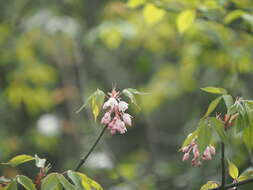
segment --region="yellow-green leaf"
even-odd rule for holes
[[[227,92],[224,88],[220,88],[209,86],[210,87],[199,88],[202,90],[209,93],[218,94],[227,94]]]
[[[241,181],[245,180],[249,178],[249,176],[244,175],[240,175],[237,180],[237,181]]]
[[[147,24],[151,26],[159,22],[164,16],[166,12],[166,11],[157,7],[150,3],[149,3],[144,7],[143,12],[144,19]]]
[[[6,163],[0,163],[3,164],[7,164],[12,166],[13,167],[14,167],[23,163],[33,160],[34,160],[36,159],[32,156],[28,155],[20,155],[13,157],[11,160]]]
[[[135,8],[139,6],[144,4],[146,1],[147,0],[128,0],[127,5],[127,6],[131,8]]]
[[[85,187],[89,187],[90,185],[91,189],[99,190],[103,190],[103,189],[100,184],[86,176],[85,174],[77,172],[77,173],[82,179],[82,183],[83,187],[84,187],[88,190],[90,190]]]
[[[229,162],[229,168],[228,166],[229,171],[229,175],[234,179],[237,179],[239,175],[239,172],[237,166],[233,163],[229,161],[228,164]]]
[[[196,16],[196,14],[194,10],[185,10],[183,11],[178,15],[177,20],[177,27],[179,32],[182,33],[183,33],[190,28],[194,21]]]
[[[105,93],[99,89],[97,89],[94,95],[95,100],[96,98],[96,103],[98,107],[99,110],[99,112],[104,102],[105,97]]]
[[[92,112],[95,120],[95,122],[99,113],[99,108],[95,100],[95,98],[93,98],[92,101]]]
[[[202,186],[200,190],[207,190],[218,187],[218,184],[216,182],[212,181],[208,181],[205,185]]]
[[[245,12],[241,10],[235,10],[233,11],[232,11],[227,15],[226,16],[224,19],[224,23],[227,24],[228,24],[237,19],[238,19],[245,14]]]

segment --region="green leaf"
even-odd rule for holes
[[[216,182],[212,181],[208,181],[205,185],[202,186],[200,190],[207,190],[218,187],[219,186]]]
[[[96,120],[98,115],[99,115],[101,108],[104,102],[105,94],[104,92],[99,89],[98,89],[88,97],[84,105],[79,108],[76,112],[77,113],[78,113],[83,109],[89,104],[91,105],[92,112],[95,120]]]
[[[186,10],[182,11],[178,16],[177,19],[177,27],[179,32],[182,33],[183,33],[190,28],[194,21],[196,16],[196,12],[193,10]]]
[[[144,19],[147,24],[148,25],[152,26],[162,20],[162,19],[166,13],[166,11],[157,7],[154,5],[150,3],[147,3],[144,8],[143,11],[143,13]]]
[[[84,184],[83,179],[79,174],[79,173],[69,170],[67,173],[68,177],[71,179],[74,184],[78,189],[78,190],[82,190],[84,188],[86,190],[91,190],[91,186],[87,183],[85,183]]]
[[[125,96],[129,98],[131,102],[132,103],[136,104],[136,100],[132,92],[127,89],[124,89],[122,92]]]
[[[219,97],[215,99],[210,103],[208,108],[204,116],[202,117],[204,118],[209,116],[215,109],[219,103],[222,97]]]
[[[227,136],[226,132],[224,128],[224,124],[221,121],[214,117],[210,117],[212,118],[209,118],[209,123],[211,127],[215,130],[219,137],[222,142],[227,142],[228,139]]]
[[[89,96],[85,102],[76,112],[77,113],[81,112],[88,104],[90,104],[94,95],[95,94],[93,94]]]
[[[62,186],[59,181],[57,175],[59,174],[55,173],[52,173],[48,175],[42,180],[41,190],[61,190],[62,188]]]
[[[126,90],[132,93],[132,94],[143,95],[148,95],[149,93],[139,91],[136,89],[130,88],[126,88],[128,89],[124,89]]]
[[[188,146],[192,141],[194,139],[197,137],[198,132],[196,129],[194,132],[189,134],[184,141],[182,147],[181,148]]]
[[[60,182],[65,189],[68,190],[77,190],[77,188],[73,185],[61,174],[57,174],[57,177]]]
[[[105,96],[105,94],[102,90],[98,89],[95,91],[94,97],[96,101],[96,103],[98,107],[99,111],[100,110],[104,102]]]
[[[32,160],[36,160],[35,159],[33,156],[27,155],[19,155],[14,157],[6,163],[0,163],[3,164],[7,164],[12,166],[13,167],[20,165],[20,164],[28,162]]]
[[[239,175],[239,172],[237,166],[233,163],[229,161],[228,164],[229,164],[228,168],[229,172],[229,174],[233,179],[237,179]]]
[[[16,178],[18,183],[22,185],[26,190],[36,190],[36,188],[33,182],[30,178],[27,177],[22,175],[18,175]]]
[[[203,120],[200,120],[198,128],[198,135],[197,142],[200,154],[202,154],[206,147],[210,144],[212,137],[212,130],[210,126],[210,124],[209,126],[207,120],[201,119]]]
[[[12,180],[11,183],[10,182],[6,188],[5,186],[5,190],[17,190],[17,182],[14,180]]]
[[[209,93],[216,94],[227,94],[227,91],[226,90],[222,88],[212,87],[205,87],[200,89],[202,90]]]
[[[253,126],[251,125],[250,127],[246,127],[243,132],[243,141],[248,149],[249,150],[251,150],[253,147]]]
[[[246,13],[244,11],[240,10],[236,10],[229,12],[229,14],[225,16],[227,17],[224,18],[224,23],[227,24],[231,23],[232,22],[237,19],[238,19],[244,15]]]
[[[253,167],[251,167],[247,168],[238,178],[238,181],[241,181],[249,178],[253,176]]]
[[[230,112],[231,108],[233,105],[233,99],[231,95],[228,95],[226,94],[222,96],[227,108],[228,112],[228,114],[232,114]]]

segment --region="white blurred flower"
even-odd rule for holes
[[[113,168],[113,164],[111,159],[110,158],[106,153],[102,152],[96,152],[98,153],[94,152],[96,153],[91,154],[90,159],[87,160],[87,163],[88,167],[96,169],[111,169]]]
[[[47,136],[55,136],[59,134],[61,129],[60,121],[59,120],[55,115],[51,114],[44,114],[38,119],[37,124],[37,128],[40,133]]]

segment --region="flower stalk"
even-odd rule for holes
[[[104,126],[104,127],[100,134],[93,145],[88,152],[80,161],[75,169],[75,171],[78,171],[85,163],[88,158],[95,148],[98,143],[102,137],[106,130],[107,126]]]

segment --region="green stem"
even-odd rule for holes
[[[104,126],[104,127],[97,139],[86,155],[81,159],[75,170],[76,171],[78,171],[86,161],[91,153],[92,153],[94,149],[102,137],[107,127],[108,126]]]

